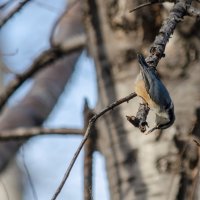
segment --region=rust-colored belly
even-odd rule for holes
[[[144,81],[141,79],[142,80],[137,80],[135,84],[134,89],[137,95],[141,97],[149,106],[151,108],[155,108],[156,106],[155,104],[151,99],[148,93],[147,93]]]

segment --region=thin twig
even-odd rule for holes
[[[62,135],[71,135],[69,134],[76,135],[83,135],[83,131],[80,129],[59,128],[51,128],[35,127],[31,127],[29,128],[18,128],[10,130],[4,130],[0,131],[0,141],[16,140],[20,140],[29,138],[34,136],[45,135],[51,135],[55,134]]]
[[[55,193],[51,199],[51,200],[55,200],[58,196],[62,189],[69,175],[76,160],[80,152],[84,145],[91,133],[91,130],[93,127],[98,118],[99,118],[106,113],[111,110],[123,103],[126,102],[127,102],[137,96],[136,93],[131,93],[131,94],[113,103],[99,113],[94,115],[89,121],[89,123],[83,138],[74,155],[66,171],[62,180]]]
[[[193,140],[196,144],[199,148],[200,146],[200,142],[198,141],[196,140],[198,139],[193,139]]]
[[[130,13],[142,8],[153,4],[158,3],[156,2],[152,3],[154,2],[147,2],[149,3],[142,4],[129,11]]]
[[[64,56],[68,54],[83,48],[85,45],[85,40],[81,34],[80,39],[70,41],[61,48],[51,49],[44,51],[32,64],[27,71],[26,70],[23,74],[16,76],[16,78],[10,82],[6,88],[4,89],[0,95],[0,110],[5,105],[8,99],[24,82],[29,78],[34,75],[39,71],[42,69],[43,69]]]
[[[25,171],[27,175],[30,186],[33,194],[34,199],[37,200],[38,200],[38,196],[33,182],[29,171],[25,160],[25,155],[23,145],[21,148],[21,154],[24,167]]]
[[[140,5],[129,11],[130,13],[142,8],[148,6],[155,4],[160,4],[166,2],[174,2],[174,0],[153,0],[152,2],[152,0],[148,2]]]
[[[5,16],[1,18],[0,19],[0,30],[1,28],[8,20],[12,18],[12,16],[22,9],[25,4],[31,1],[32,0],[22,0],[24,1],[20,1],[17,5],[13,7],[9,13]]]

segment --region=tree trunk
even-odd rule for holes
[[[198,150],[196,145],[192,141],[190,135],[195,117],[195,111],[199,105],[199,86],[200,82],[199,75],[200,71],[199,64],[199,41],[197,42],[199,32],[197,29],[198,23],[191,19],[186,19],[177,29],[166,50],[166,57],[159,65],[159,71],[164,82],[169,90],[175,105],[176,121],[174,125],[160,134],[154,132],[149,135],[144,135],[130,124],[126,119],[125,115],[135,115],[139,105],[140,99],[135,99],[123,105],[119,108],[115,109],[98,121],[98,150],[105,156],[107,173],[109,182],[111,199],[116,200],[150,199],[154,200],[159,199],[193,199],[194,192],[194,185],[198,162]],[[109,1],[95,0],[86,0],[84,5],[85,15],[85,25],[89,42],[89,49],[92,56],[95,60],[98,80],[99,100],[96,110],[100,110],[112,102],[133,92],[134,81],[139,71],[138,64],[136,60],[136,52],[142,52],[146,54],[157,33],[162,23],[163,17],[168,11],[161,5],[156,5],[142,9],[131,14],[127,11],[135,7],[141,1],[107,0]],[[149,127],[153,126],[154,120],[154,115],[151,111],[148,117]],[[190,24],[189,28],[185,24]],[[190,155],[186,152],[192,152]]]

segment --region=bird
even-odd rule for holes
[[[175,121],[174,106],[173,102],[166,87],[164,85],[160,79],[158,74],[155,68],[154,67],[150,67],[145,60],[144,56],[141,54],[137,54],[138,62],[139,62],[140,72],[136,79],[134,86],[135,94],[136,92],[137,96],[141,97],[143,100],[155,114],[156,116],[155,120],[156,124],[156,126],[149,130],[147,134],[152,132],[157,129],[166,129],[171,126],[174,122]]]

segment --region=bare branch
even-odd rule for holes
[[[158,2],[152,3],[154,2],[147,2],[149,3],[142,4],[129,11],[130,13],[142,8],[156,3]]]
[[[80,37],[78,36],[77,35],[76,40],[72,40],[67,43],[64,44],[60,49],[58,48],[54,49],[50,49],[42,53],[32,64],[27,71],[20,75],[17,75],[17,77],[9,83],[7,87],[4,89],[0,95],[0,106],[1,110],[2,108],[6,103],[8,99],[24,82],[29,78],[34,75],[39,71],[42,69],[43,69],[59,59],[65,55],[73,52],[83,48],[85,44],[85,39],[84,35],[80,35]]]
[[[140,129],[141,132],[145,132],[146,130],[146,126],[148,126],[148,122],[147,124],[146,119],[150,109],[147,104],[140,104],[138,111],[135,118],[135,116],[126,116],[128,121],[136,127]]]
[[[44,135],[49,135],[47,134],[53,135],[51,134],[68,135],[72,134],[75,135],[83,135],[83,131],[80,129],[59,128],[51,128],[35,127],[32,127],[28,128],[18,128],[10,130],[6,130],[0,131],[0,141],[17,140],[25,139],[29,138],[33,136]]]
[[[200,147],[200,143],[197,139],[193,139],[193,140],[196,144],[199,148]]]
[[[22,9],[25,4],[30,2],[32,0],[24,0],[22,1],[21,1],[14,6],[9,12],[7,15],[1,18],[0,19],[0,30],[1,28],[8,20],[12,18],[12,16]]]
[[[69,175],[76,160],[80,152],[88,138],[91,134],[91,130],[93,129],[94,125],[98,118],[99,118],[106,113],[111,110],[123,103],[126,102],[127,102],[137,96],[136,93],[131,93],[131,94],[113,103],[99,113],[94,115],[89,121],[89,123],[88,125],[82,141],[78,147],[67,169],[61,182],[51,200],[55,200],[58,196],[62,189]]]
[[[160,29],[159,33],[156,37],[152,46],[150,50],[150,54],[151,55],[146,58],[147,63],[152,67],[156,67],[159,61],[163,56],[164,58],[164,53],[166,45],[174,31],[176,27],[176,26],[183,18],[187,13],[187,11],[190,7],[192,0],[179,0],[174,6],[170,12],[169,16],[164,22]],[[144,107],[143,108],[141,104],[136,117],[132,116],[127,116],[127,120],[131,123],[136,127],[139,127],[142,132],[146,131],[146,126],[148,126],[146,119],[149,110]],[[136,7],[133,11],[142,7],[156,3],[164,3],[166,0],[151,0],[149,3],[140,5],[141,6]],[[169,2],[175,2],[172,0],[167,0]]]
[[[176,27],[176,26],[183,18],[187,13],[187,8],[191,5],[187,1],[183,0],[179,0],[174,6],[170,12],[169,16],[164,22],[161,28],[160,29],[159,33],[156,37],[152,46],[150,50],[150,56],[147,57],[146,60],[149,65],[149,66],[156,67],[160,59],[166,55],[164,53],[166,45],[169,40],[170,37],[173,33]]]

